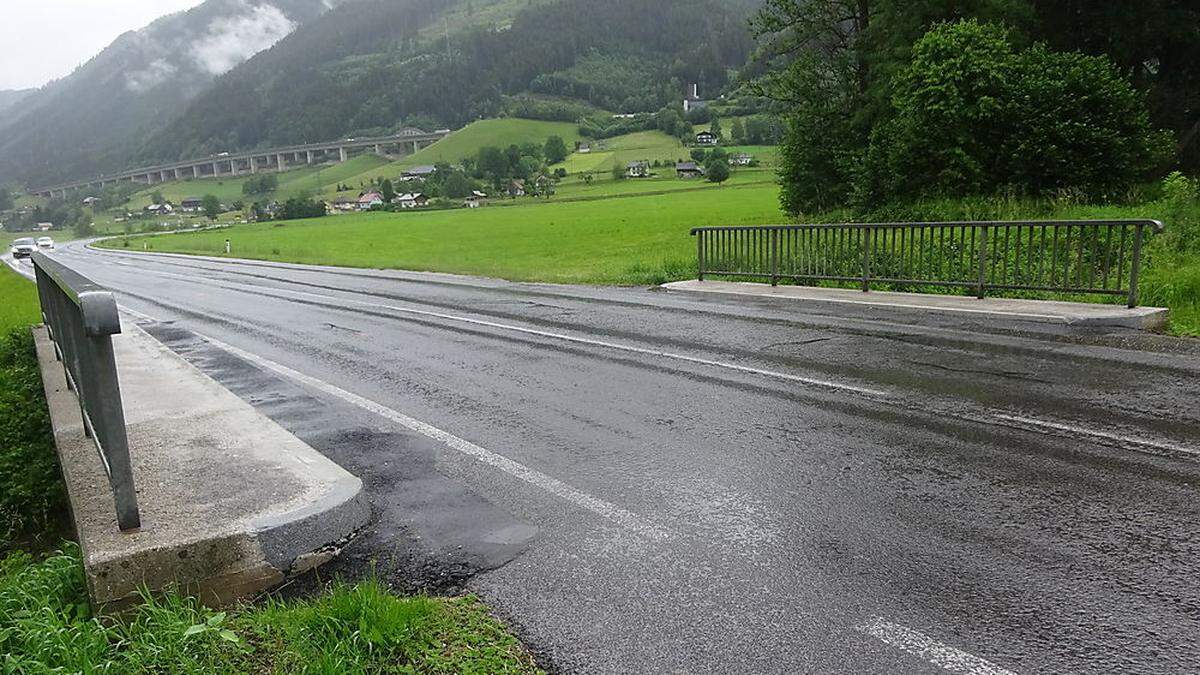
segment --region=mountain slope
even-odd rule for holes
[[[127,34],[69,77],[46,87],[26,99],[15,122],[0,122],[0,182],[17,179],[30,186],[92,176],[132,166],[229,151],[388,132],[402,126],[458,127],[478,119],[510,114],[573,122],[585,111],[597,108],[623,112],[652,111],[679,100],[687,83],[695,82],[710,96],[727,86],[730,70],[742,67],[752,46],[745,19],[760,0],[223,0],[209,0],[193,10],[161,19],[140,32]],[[518,104],[510,97],[531,94]]]
[[[30,96],[36,90],[30,89],[25,89],[21,90],[4,90],[0,91],[0,112],[4,112],[16,105],[16,104]]]
[[[654,110],[682,96],[685,82],[699,82],[703,91],[714,92],[727,84],[728,70],[742,65],[752,45],[744,21],[754,3],[750,0],[672,0],[663,3],[640,0],[540,0],[536,3],[492,2],[481,12],[486,18],[454,34],[448,28],[451,16],[461,23],[471,0],[362,0],[344,5],[295,32],[275,46],[222,77],[179,118],[147,141],[140,158],[149,161],[262,145],[290,144],[345,135],[384,133],[399,126],[454,126],[504,113],[504,96],[531,91],[576,99],[626,112]],[[510,21],[502,21],[504,5],[516,12]]]
[[[99,173],[125,165],[134,142],[180,112],[216,78],[328,10],[332,0],[209,0],[191,10],[163,17],[141,30],[128,32],[72,74],[27,95],[0,120],[0,182],[18,179],[32,185]]]

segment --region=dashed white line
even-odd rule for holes
[[[949,672],[971,675],[1016,675],[1013,671],[1005,669],[983,658],[942,643],[926,634],[877,616],[857,628],[860,632],[868,634],[893,647],[924,660]]]
[[[633,532],[651,538],[660,539],[668,536],[668,531],[621,507],[583,492],[562,481],[426,423],[413,418],[376,402],[252,353],[243,350],[210,337],[196,334],[213,345],[245,360],[363,409],[443,444],[472,458],[614,522]],[[149,316],[122,306],[122,310],[148,320],[156,320]]]

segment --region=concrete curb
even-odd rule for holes
[[[137,601],[143,589],[154,591],[177,588],[198,596],[206,604],[217,606],[253,596],[333,558],[348,539],[370,519],[370,508],[361,480],[337,466],[137,328],[129,325],[114,339],[143,524],[139,531],[119,532],[106,475],[93,442],[85,437],[77,400],[66,387],[64,374],[44,327],[33,328],[59,458],[84,559],[84,566],[92,601],[103,611],[118,611]]]
[[[782,299],[786,301],[869,307],[905,313],[960,315],[1009,322],[1051,323],[1079,327],[1111,327],[1150,331],[1162,329],[1167,323],[1169,312],[1167,308],[1147,307],[1127,308],[1114,305],[998,298],[977,299],[972,297],[932,295],[876,291],[866,294],[856,290],[795,286],[771,286],[761,283],[690,280],[664,284],[659,287],[667,292],[693,294]]]

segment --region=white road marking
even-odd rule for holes
[[[447,446],[479,461],[614,522],[635,533],[660,540],[669,534],[666,530],[621,507],[583,492],[557,479],[428,424],[420,421],[373,401],[255,354],[250,353],[210,337],[196,333],[198,336],[215,346],[250,362],[368,411]],[[153,321],[154,318],[123,306],[122,311]]]
[[[879,399],[889,399],[891,395],[883,391],[840,382],[806,377],[670,352],[587,338],[450,314],[380,303],[363,301],[310,292],[276,288],[270,288],[275,292],[319,299],[328,302],[343,305],[349,304],[413,315],[434,318],[564,341],[573,343],[662,358],[772,378],[812,386],[847,392]],[[195,277],[160,271],[147,272],[197,282]]]
[[[1075,435],[1090,436],[1121,444],[1134,445],[1169,453],[1176,453],[1200,457],[1200,449],[1193,448],[1173,443],[1146,439],[1063,423],[1049,421],[1031,417],[1001,413],[991,413],[995,419],[1014,424],[1069,433]]]
[[[859,631],[868,634],[893,647],[924,660],[949,672],[971,675],[1016,675],[1013,671],[1005,669],[985,659],[942,643],[919,631],[886,620],[881,617],[874,617],[871,621],[858,627]]]

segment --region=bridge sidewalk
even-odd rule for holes
[[[65,385],[65,376],[43,326],[34,331],[56,442],[84,560],[86,576],[93,601],[106,610],[118,610],[135,599],[142,585],[156,591],[175,585],[198,595],[208,604],[217,605],[253,595],[330,558],[344,540],[367,521],[369,512],[361,481],[276,424],[138,328],[127,323],[112,342],[117,361],[142,524],[139,530],[123,533],[117,527],[111,491],[95,445],[84,436],[78,401]]]
[[[1166,325],[1168,309],[1153,307],[1139,307],[1130,309],[1120,305],[999,298],[979,299],[965,296],[873,291],[867,293],[857,290],[799,286],[771,286],[765,283],[690,280],[665,284],[661,287],[670,292],[709,294],[777,299],[816,305],[836,305],[874,307],[902,313],[927,315],[931,314],[954,315],[1004,322],[1028,322],[1063,324],[1074,326],[1116,327],[1155,331]]]

